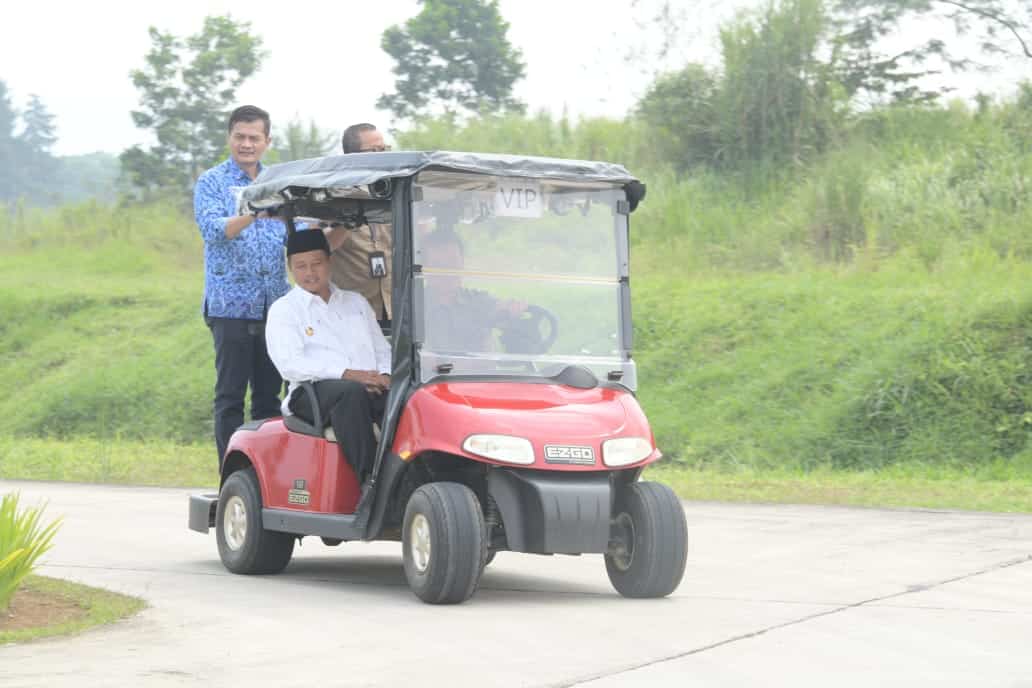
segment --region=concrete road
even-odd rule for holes
[[[1032,516],[952,512],[688,503],[689,567],[681,588],[669,599],[625,601],[611,590],[600,556],[546,557],[501,553],[485,574],[480,590],[469,603],[449,608],[423,605],[406,589],[398,543],[351,543],[332,548],[307,538],[285,573],[268,578],[228,575],[219,562],[213,533],[206,537],[186,529],[188,491],[0,481],[0,492],[21,491],[24,505],[49,500],[48,514],[66,519],[42,573],[145,597],[150,607],[133,619],[70,639],[0,647],[0,684],[3,688],[137,686],[576,686],[603,688],[630,686],[960,686],[1032,688]]]

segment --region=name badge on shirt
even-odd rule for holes
[[[308,336],[312,336],[314,335],[314,331],[312,327],[308,325],[305,329],[305,334]]]
[[[369,258],[370,278],[382,278],[386,276],[387,272],[387,267],[385,253],[382,251],[376,251],[369,253]]]

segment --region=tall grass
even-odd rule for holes
[[[688,465],[867,469],[908,462],[957,466],[983,465],[1004,457],[1032,466],[1032,336],[1032,296],[1025,287],[1032,278],[1032,264],[987,252],[979,259],[961,253],[937,270],[929,270],[917,255],[883,260],[876,271],[827,267],[789,273],[770,272],[671,277],[635,283],[636,357],[641,369],[641,398],[666,454]]]
[[[61,522],[56,520],[44,525],[42,519],[43,507],[19,509],[19,498],[17,494],[10,493],[4,495],[0,501],[0,611],[6,610],[15,592],[28,575],[32,573],[38,559],[51,548],[53,541]]]

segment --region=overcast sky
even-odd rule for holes
[[[383,127],[389,125],[389,116],[373,107],[378,96],[392,87],[391,61],[379,47],[382,30],[414,15],[419,10],[415,0],[273,2],[264,0],[241,2],[182,0],[165,3],[117,1],[74,2],[55,0],[48,2],[17,2],[5,7],[0,54],[0,78],[6,82],[18,108],[30,93],[37,93],[56,117],[59,139],[55,153],[117,152],[148,137],[133,127],[128,112],[136,106],[138,95],[129,80],[129,70],[141,67],[149,46],[148,25],[183,36],[198,31],[205,15],[229,13],[236,19],[249,21],[269,52],[262,69],[241,88],[238,100],[259,105],[271,111],[275,126],[297,115],[334,131],[354,121],[372,121]],[[682,20],[678,46],[666,65],[627,59],[629,54],[645,54],[661,37],[645,28],[657,0],[548,0],[500,0],[502,14],[511,24],[509,40],[522,51],[528,68],[515,93],[535,110],[544,108],[556,114],[624,116],[644,89],[649,75],[690,58],[716,63],[715,26],[738,6],[756,4],[747,0],[679,0],[676,4]],[[1011,89],[1023,64],[1016,62],[995,74],[958,78],[961,91],[971,92],[980,87],[1003,93]],[[912,30],[934,34],[934,27],[924,26]]]

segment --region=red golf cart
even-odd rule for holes
[[[324,418],[309,424],[294,415],[245,424],[234,434],[222,463],[219,493],[190,496],[189,527],[205,534],[214,526],[222,563],[235,574],[278,573],[288,566],[296,539],[316,535],[329,545],[351,540],[401,540],[406,577],[416,596],[429,603],[459,603],[474,594],[484,567],[499,550],[540,554],[602,554],[611,583],[625,597],[658,597],[670,594],[680,583],[686,563],[686,522],[681,504],[667,486],[639,480],[645,466],[661,458],[646,418],[637,401],[630,306],[628,217],[644,196],[644,187],[621,166],[596,162],[449,152],[392,152],[332,156],[271,166],[241,195],[242,210],[275,210],[294,232],[297,221],[357,228],[373,221],[392,224],[393,372],[372,478],[360,486]]]

